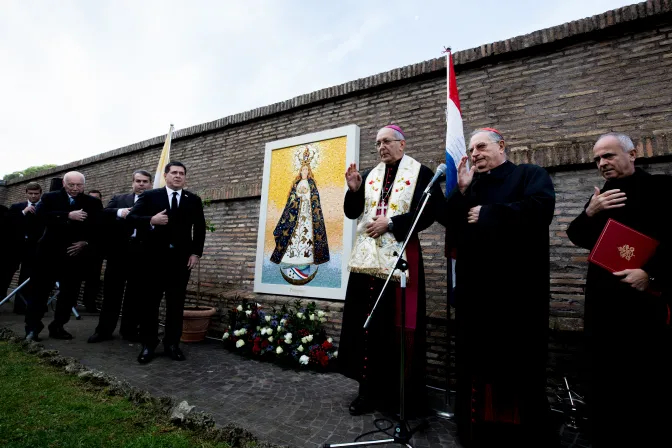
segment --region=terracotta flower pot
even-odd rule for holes
[[[181,342],[198,342],[204,340],[210,323],[211,318],[216,312],[216,308],[203,306],[188,306],[184,308],[183,321],[183,330],[181,338]]]

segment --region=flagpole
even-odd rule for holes
[[[446,410],[438,413],[440,417],[451,419],[455,416],[450,403],[450,390],[451,354],[453,326],[451,320],[451,307],[453,279],[452,274],[452,256],[450,248],[446,248],[447,274],[446,326],[447,343],[446,354],[446,369],[445,384],[444,403]],[[450,46],[446,50],[447,90],[449,91],[451,60],[452,53]],[[448,112],[446,109],[446,129],[448,124]],[[446,245],[448,240],[446,237]],[[445,190],[448,190],[447,185]]]

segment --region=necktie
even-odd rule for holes
[[[177,195],[177,191],[172,193],[171,209],[169,217],[169,226],[171,230],[171,242],[170,246],[175,247],[177,227],[176,222],[178,208]]]
[[[69,197],[70,206],[71,204],[72,206],[75,202],[74,198],[73,197]]]
[[[137,228],[134,228],[133,231],[133,235],[132,233],[131,237],[134,238],[137,236]],[[134,205],[136,201],[137,203],[138,197],[138,195],[135,195],[134,198]]]
[[[173,192],[172,194],[171,209],[171,214],[173,214],[173,215],[177,212],[178,206],[177,195],[178,193],[177,192]]]

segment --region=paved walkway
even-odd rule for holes
[[[209,340],[193,344],[181,344],[187,360],[183,362],[175,362],[161,355],[147,365],[140,365],[136,360],[141,345],[129,343],[118,338],[96,344],[87,344],[86,340],[97,324],[98,316],[83,313],[81,321],[73,320],[65,327],[74,337],[72,341],[50,340],[46,329],[40,335],[45,348],[58,350],[64,356],[72,356],[88,367],[100,370],[124,380],[157,396],[170,396],[196,406],[195,410],[210,413],[219,425],[232,423],[248,430],[261,440],[292,447],[321,447],[325,442],[334,444],[352,442],[358,435],[375,429],[374,420],[384,415],[378,414],[353,417],[348,414],[348,406],[357,393],[357,383],[336,373],[325,374],[287,369],[268,363],[247,359],[229,352],[217,341]],[[454,425],[448,420],[432,417],[429,428],[417,433],[411,443],[419,448],[459,447],[453,439]],[[25,334],[22,317],[10,313],[11,306],[4,305],[0,311],[0,325],[11,329],[19,335]],[[45,325],[51,320],[51,313],[44,319]]]
[[[354,417],[348,414],[348,405],[357,393],[357,382],[334,373],[326,374],[282,368],[273,364],[248,359],[229,352],[218,341],[210,340],[193,344],[181,344],[187,360],[183,362],[175,362],[161,355],[147,365],[141,365],[135,361],[141,346],[117,338],[97,344],[87,344],[86,340],[97,324],[98,316],[83,313],[81,320],[73,320],[65,327],[75,338],[70,341],[51,340],[46,330],[40,335],[45,348],[58,350],[62,355],[74,357],[88,367],[113,375],[157,396],[170,396],[196,406],[195,410],[211,414],[218,425],[231,423],[251,431],[258,439],[280,445],[311,448],[321,447],[326,443],[335,444],[352,442],[361,434],[375,429],[374,420],[385,417],[379,413]],[[411,443],[415,448],[460,448],[454,439],[455,427],[451,421],[436,417],[429,417],[429,428],[416,433]],[[0,325],[11,329],[20,335],[24,334],[23,317],[10,313],[11,306],[4,305],[0,310]],[[574,434],[566,431],[563,437],[564,447],[586,447],[586,442],[573,444]],[[45,325],[51,321],[51,311],[44,321]],[[371,438],[389,438],[385,434]],[[410,425],[414,426],[419,422],[411,420]]]

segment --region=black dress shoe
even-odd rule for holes
[[[55,339],[65,340],[69,340],[73,339],[73,336],[69,333],[62,327],[51,327],[50,325],[49,332],[49,337]]]
[[[137,358],[139,363],[144,364],[148,363],[153,359],[154,355],[154,350],[151,346],[143,345],[141,352]]]
[[[175,345],[168,345],[170,346],[165,346],[164,349],[165,353],[169,355],[170,356],[172,360],[180,361],[184,361],[186,359],[179,346]]]
[[[29,331],[31,332],[28,332],[25,338],[26,341],[30,341],[39,342],[40,340],[37,333],[33,331]]]
[[[368,399],[363,396],[359,395],[349,406],[349,411],[351,415],[355,416],[373,412],[374,408],[373,403]]]
[[[90,343],[96,343],[101,342],[106,340],[110,340],[112,339],[112,335],[107,335],[99,333],[96,332],[88,338],[87,342]]]

